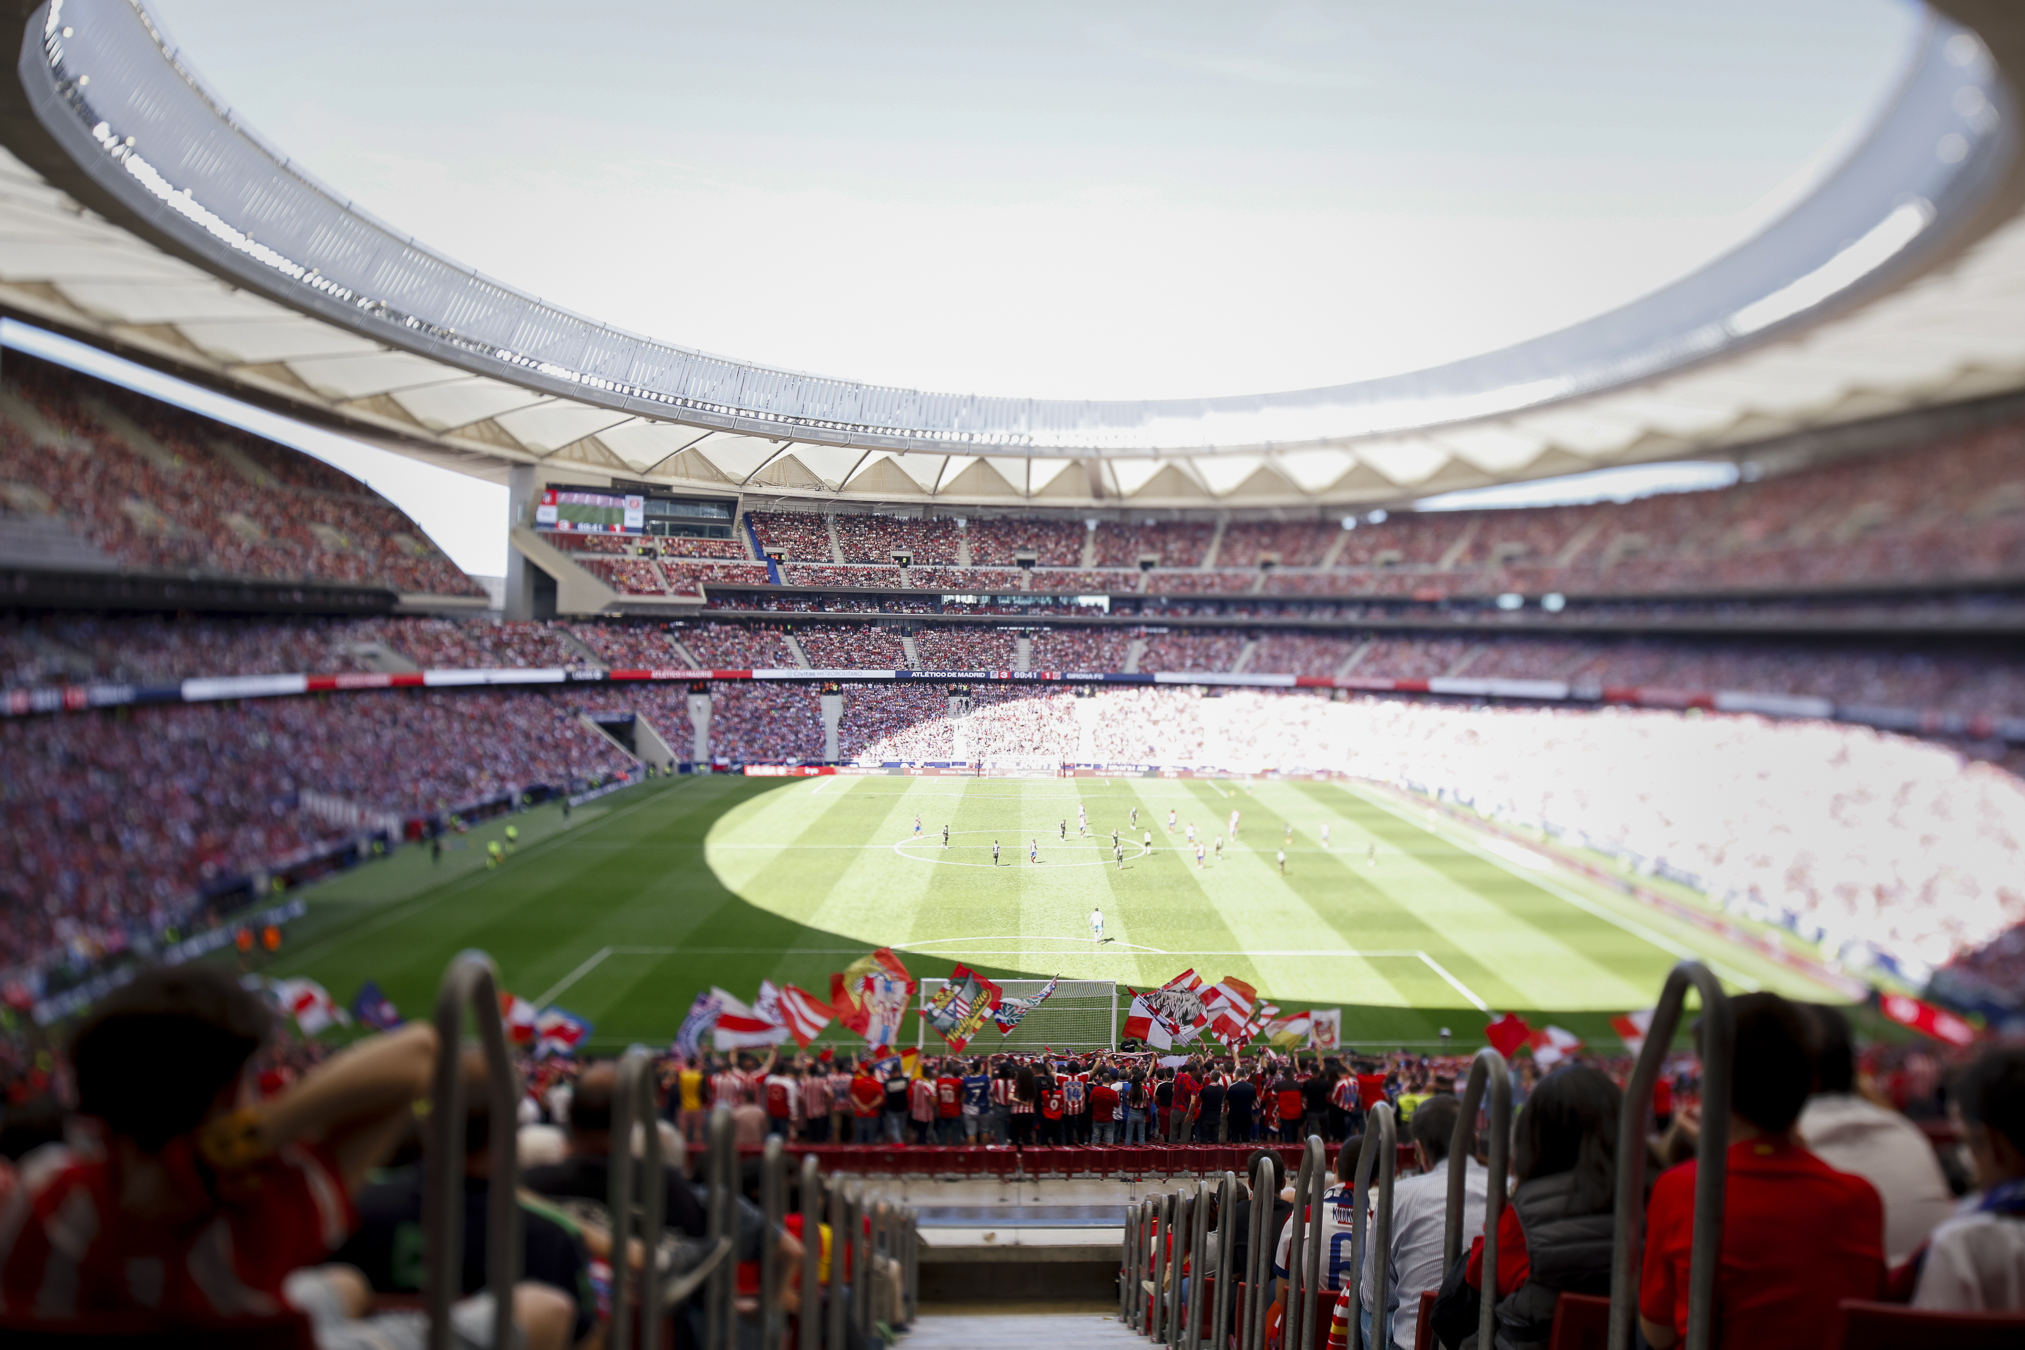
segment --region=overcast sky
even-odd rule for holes
[[[1920,12],[1905,0],[1702,0],[1694,5],[1526,0],[1265,5],[1038,0],[1012,5],[814,0],[617,0],[595,7],[479,0],[151,0],[186,57],[250,125],[341,193],[429,245],[555,303],[666,340],[804,370],[930,389],[1031,396],[1180,396],[1308,387],[1449,360],[1563,326],[1652,290],[1742,240],[1858,135],[1899,76]]]

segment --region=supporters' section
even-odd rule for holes
[[[12,351],[0,387],[0,539],[11,530],[54,526],[133,573],[199,573],[276,581],[314,580],[384,587],[400,592],[466,596],[483,594],[403,513],[350,477],[306,455]]]

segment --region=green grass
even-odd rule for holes
[[[763,977],[826,992],[828,975],[877,945],[895,946],[916,975],[945,975],[955,961],[994,975],[1107,979],[1147,988],[1191,966],[1208,979],[1236,974],[1285,1008],[1342,1006],[1346,1041],[1359,1046],[1431,1042],[1448,1026],[1460,1046],[1480,1043],[1486,1007],[1564,1026],[1599,1045],[1614,1045],[1609,1016],[1652,1004],[1671,964],[1692,953],[1737,987],[1762,987],[1817,1001],[1835,996],[1812,980],[1628,898],[1371,788],[1334,783],[1140,779],[994,780],[873,776],[786,780],[703,778],[653,782],[579,808],[567,825],[553,806],[515,817],[522,843],[502,869],[485,869],[484,842],[502,835],[504,819],[475,829],[437,862],[417,847],[317,885],[273,972],[314,976],[343,1001],[374,978],[409,1016],[426,1015],[446,959],[467,946],[489,951],[514,993],[552,1001],[594,1021],[598,1048],[669,1041],[695,992],[714,983],[749,999]],[[1208,838],[1236,807],[1243,812],[1239,843],[1201,870],[1164,824],[1170,807]],[[1115,869],[1108,834],[1135,806],[1156,847]],[[1111,944],[1093,945],[1086,920],[1093,904],[1103,909]],[[1076,838],[1076,804],[1086,806],[1094,837]],[[1285,877],[1274,859],[1292,825]],[[1003,841],[1003,866],[989,865],[992,839]],[[1027,843],[1039,840],[1041,862],[1028,863]]]

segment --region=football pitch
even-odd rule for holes
[[[669,1042],[695,993],[714,984],[749,1002],[763,978],[827,994],[829,975],[875,947],[892,946],[916,976],[943,976],[958,962],[991,976],[1114,980],[1144,990],[1192,967],[1208,981],[1234,974],[1285,1010],[1340,1006],[1348,1046],[1436,1045],[1447,1027],[1459,1048],[1479,1044],[1488,1015],[1510,1011],[1572,1030],[1600,1049],[1617,1048],[1609,1017],[1653,1004],[1667,970],[1684,955],[1701,958],[1735,989],[1766,988],[1813,1001],[1840,1001],[1812,977],[1376,786],[1335,782],[1193,779],[1050,779],[840,776],[787,780],[716,776],[653,781],[578,807],[567,822],[555,805],[474,826],[436,861],[416,846],[316,885],[271,974],[312,976],[347,1004],[363,980],[376,980],[407,1017],[428,1016],[445,961],[464,947],[490,952],[509,991],[592,1020],[595,1049]],[[1242,813],[1238,837],[1198,866],[1184,833],[1191,823],[1205,843],[1225,831],[1232,809]],[[501,868],[485,867],[485,844],[516,823],[521,842]],[[1103,910],[1105,943],[1090,935],[1091,908]],[[1113,828],[1125,844],[1122,870],[1113,857]]]

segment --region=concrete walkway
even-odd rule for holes
[[[1126,1350],[1146,1343],[1118,1321],[1116,1313],[1052,1313],[1022,1314],[1011,1310],[1012,1304],[1005,1313],[938,1315],[924,1306],[912,1330],[900,1341],[905,1350],[1037,1350]]]

